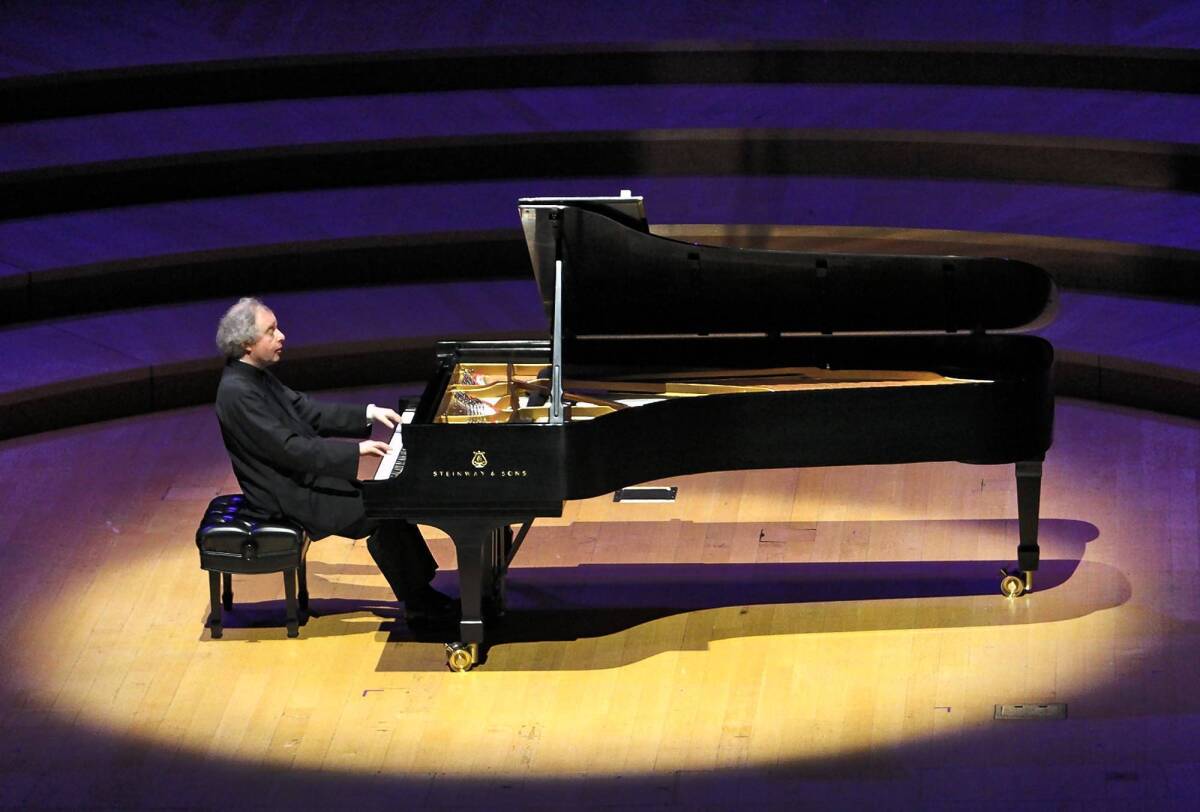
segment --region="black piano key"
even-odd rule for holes
[[[399,475],[403,471],[406,460],[407,449],[401,449],[396,461],[389,475],[389,478],[393,478]]]

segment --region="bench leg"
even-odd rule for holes
[[[223,606],[226,611],[231,611],[233,607],[232,575],[229,573],[223,573]]]
[[[209,571],[210,599],[210,613],[207,624],[213,639],[218,639],[222,637],[222,627],[221,623],[222,611],[220,594],[221,590],[221,572]]]
[[[309,609],[309,594],[307,584],[306,563],[306,559],[302,556],[299,563],[299,605],[301,613],[306,616],[310,614]]]
[[[296,568],[283,570],[287,615],[287,636],[290,638],[299,637],[296,586]]]

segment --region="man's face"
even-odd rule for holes
[[[277,362],[280,358],[285,337],[284,333],[279,329],[275,315],[271,310],[265,307],[259,307],[256,313],[256,326],[259,337],[252,343],[247,345],[247,349],[243,360],[257,367],[264,368]]]

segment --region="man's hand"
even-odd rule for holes
[[[386,442],[375,440],[367,440],[359,443],[359,455],[362,457],[375,456],[383,458],[390,451],[390,447]]]
[[[401,416],[394,410],[377,406],[374,404],[368,404],[366,412],[367,419],[379,422],[389,428],[393,428],[401,422]]]

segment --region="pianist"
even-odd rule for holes
[[[403,521],[384,521],[366,517],[357,474],[359,457],[386,455],[388,444],[365,438],[356,445],[326,438],[333,437],[369,438],[372,419],[392,428],[401,419],[395,411],[372,405],[362,406],[319,402],[285,386],[267,369],[281,358],[285,337],[272,311],[256,298],[242,298],[219,321],[215,342],[227,359],[216,397],[216,411],[225,445],[247,504],[264,518],[284,517],[302,524],[314,540],[333,534],[355,539],[367,536],[367,548],[411,620],[433,620],[454,617],[456,604],[429,585],[437,566],[417,528]]]

